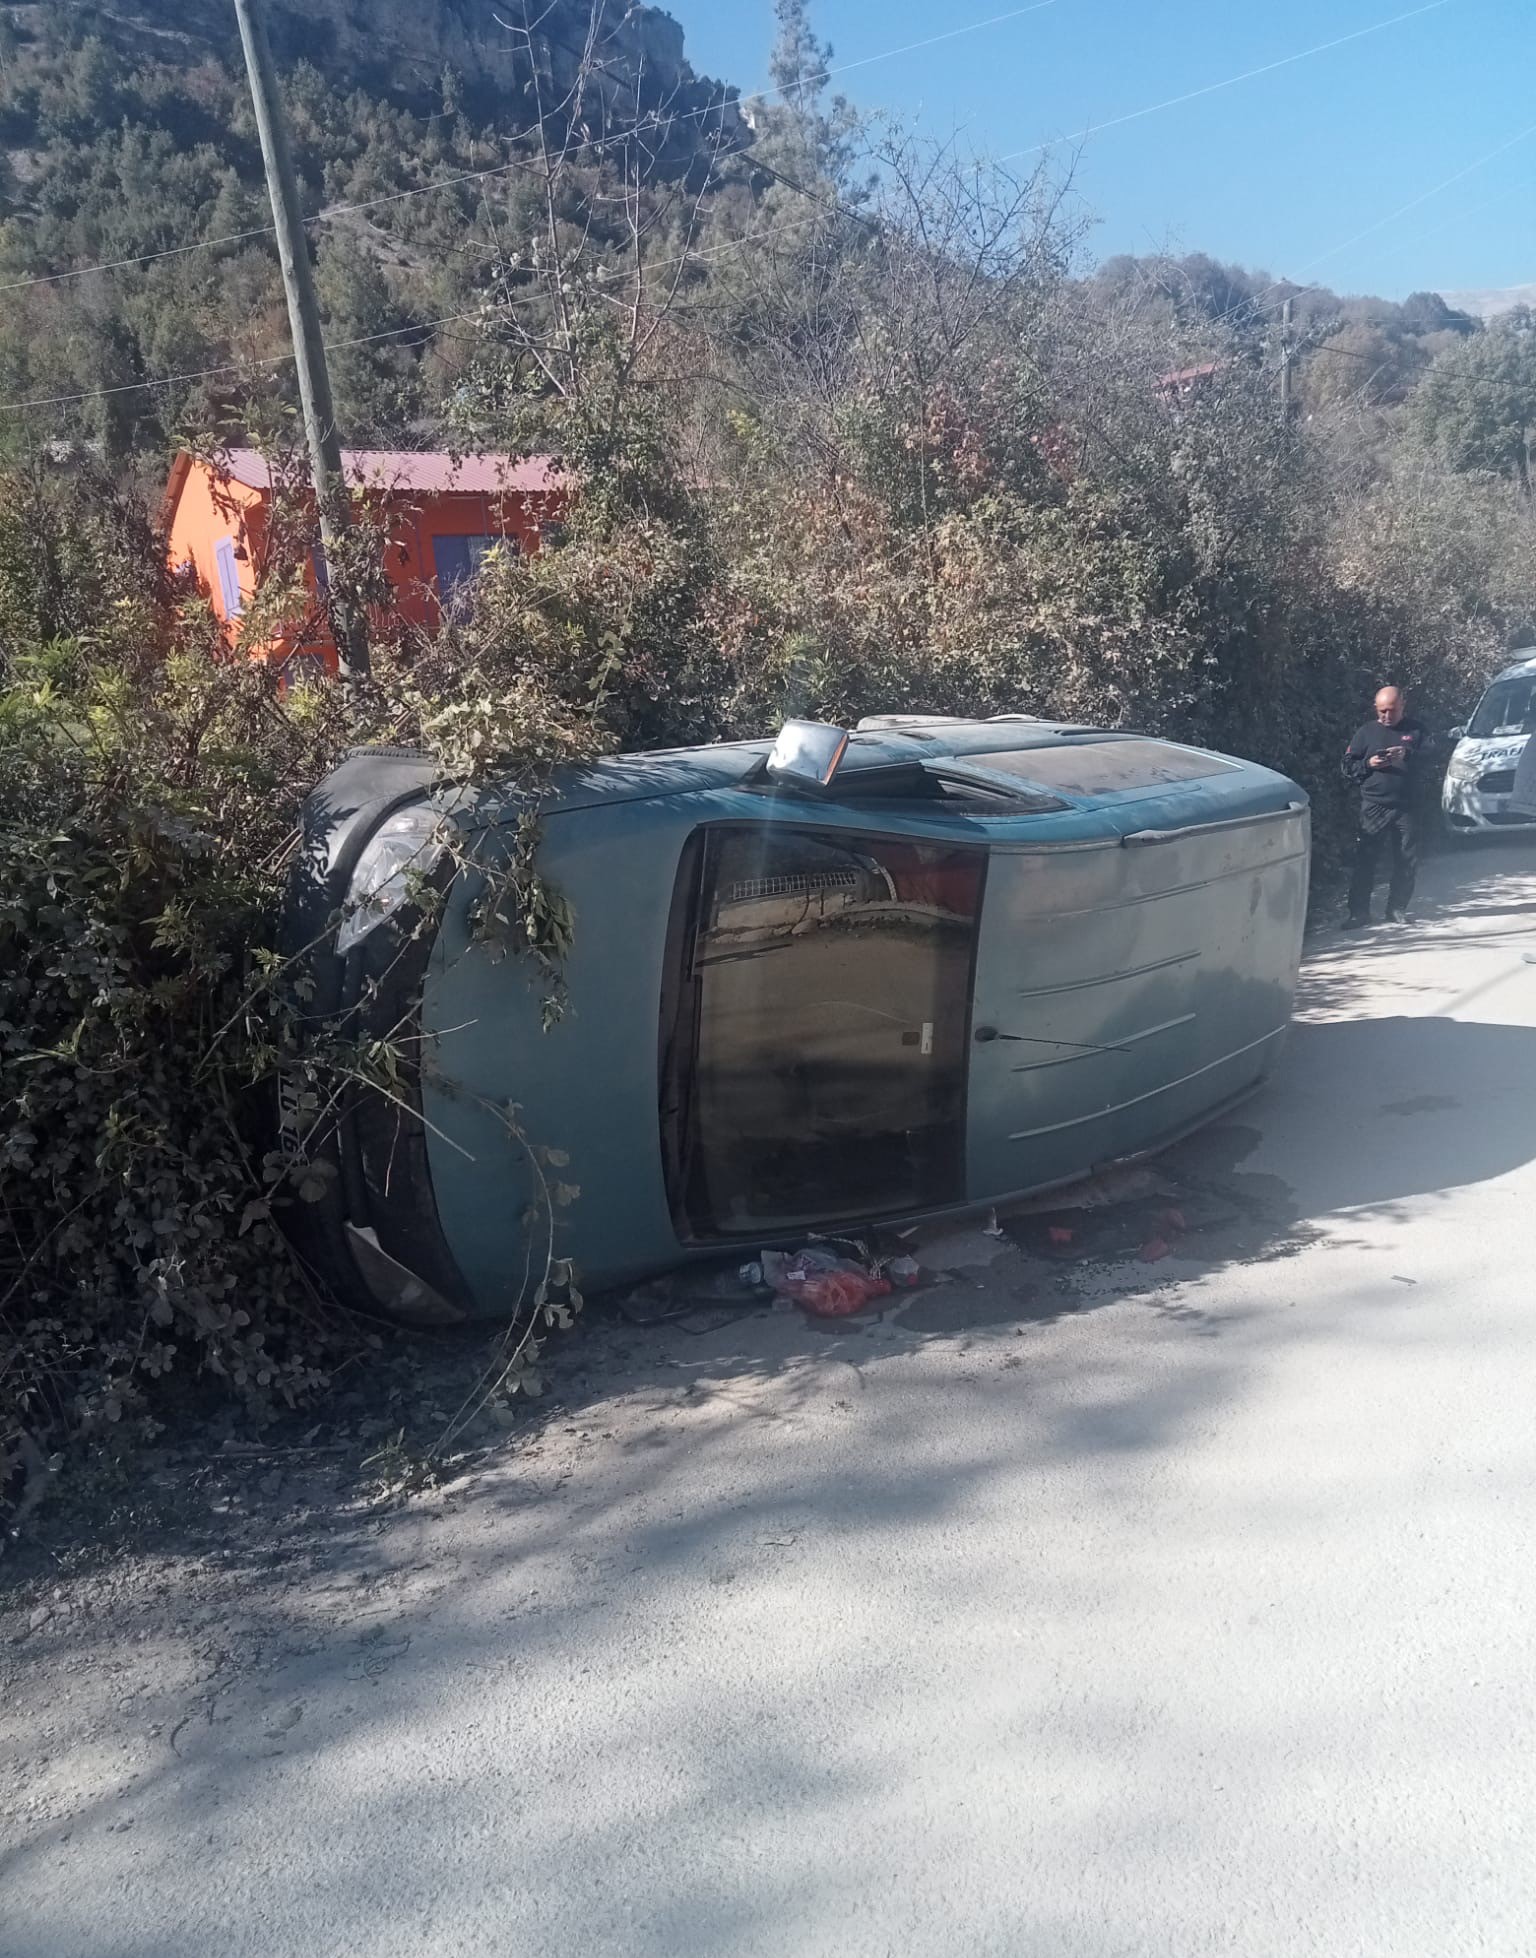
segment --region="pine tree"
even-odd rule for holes
[[[834,52],[830,43],[820,40],[813,30],[808,0],[776,0],[777,36],[769,60],[769,74],[781,101],[766,111],[754,156],[796,183],[826,195],[857,197],[857,189],[848,179],[858,115],[842,95],[827,93]]]

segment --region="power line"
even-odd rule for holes
[[[1416,209],[1536,134],[1536,124],[1532,124],[1403,205],[1320,254],[1299,269],[1298,279],[1280,278],[1244,300],[1233,312],[1256,309],[1275,293],[1289,287],[1293,293],[1320,289],[1317,281],[1306,281],[1305,275],[1344,251]]]
[[[1536,123],[1533,123],[1482,156],[1384,217],[1324,252],[1300,269],[1304,274],[1406,215],[1485,166],[1512,148],[1536,135]]]
[[[95,275],[140,266],[272,235],[274,227],[269,223],[150,252],[24,278],[0,285],[0,294],[67,282]],[[1028,4],[918,40],[800,77],[793,87],[799,90],[843,74],[1006,23],[1058,4],[1060,0],[1031,0]],[[506,163],[363,200],[325,207],[304,221],[306,226],[328,223],[420,196],[425,196],[534,167],[528,158],[517,158]],[[744,96],[718,98],[702,106],[664,119],[667,127],[787,93],[783,88],[769,87]],[[561,150],[561,161],[589,150],[606,148],[631,141],[640,129],[618,135],[593,138]]]
[[[1057,4],[1057,0],[1032,0],[1032,4],[1021,6],[1004,13],[948,30],[882,53],[839,64],[801,79],[795,86],[802,88],[875,63],[925,49],[994,26],[1006,23]],[[762,100],[773,94],[786,92],[780,89],[769,89],[736,99],[738,103]]]
[[[996,160],[1001,163],[1040,153],[1062,142],[1078,142],[1109,130],[1190,102],[1287,67],[1452,4],[1452,0],[1426,0],[1424,4],[1403,13],[1221,80],[1087,127],[1068,137],[1056,138],[1007,153]]]
[[[1427,0],[1423,5],[1286,57],[1086,129],[1071,138],[1053,139],[996,158],[1000,164],[1049,149],[1058,141],[1075,140],[1169,109],[1334,49],[1451,4],[1451,0]],[[230,362],[206,369],[64,395],[0,403],[0,413],[66,405],[241,372],[251,363]],[[1032,0],[1032,4],[804,77],[798,87],[990,27],[1057,4],[1057,0]],[[328,207],[305,222],[316,223],[534,166],[528,158],[347,205]],[[132,258],[0,286],[0,293],[154,261],[270,233],[268,225]],[[1535,123],[1472,164],[1311,263],[1319,263],[1422,204],[1536,132]],[[325,343],[327,351],[340,351],[483,316],[490,308],[484,307],[353,339]],[[758,159],[753,162],[775,180],[818,206],[870,226],[873,222],[838,199],[827,199]],[[653,271],[689,260],[704,259],[778,234],[810,220],[798,220],[654,265]],[[596,138],[562,152],[562,159],[581,151],[633,140],[636,130],[614,137]],[[734,100],[736,104],[764,99],[785,90],[769,88]],[[1282,279],[1244,304],[1256,307],[1268,293],[1295,282]],[[686,120],[730,104],[722,100],[672,120]],[[255,362],[256,366],[282,366],[287,355]],[[532,299],[503,301],[503,307],[537,303]]]
[[[1450,4],[1453,0],[1428,0],[1422,6],[1279,60],[1081,130],[1071,137],[1053,139],[1005,154],[997,161],[1006,162],[1043,152],[1061,141],[1076,141],[1183,104],[1325,52]],[[0,295],[154,263],[271,235],[274,227],[265,224],[180,245],[0,284]],[[408,200],[507,175],[516,170],[536,167],[526,157],[371,198],[325,207],[305,221],[306,226],[327,223]],[[1011,21],[1058,4],[1060,0],[1031,0],[1030,4],[806,75],[793,86],[800,88]],[[668,126],[786,93],[783,88],[769,88],[733,98],[725,97],[667,119]],[[563,150],[562,161],[587,150],[609,148],[632,140],[638,130],[616,136],[593,138]],[[802,186],[787,184],[809,196]]]

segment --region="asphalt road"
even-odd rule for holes
[[[1536,1953],[1536,1306],[1531,1283],[1536,1166],[1536,850],[1508,846],[1430,865],[1421,924],[1314,948],[1301,1020],[1276,1086],[1168,1168],[1188,1228],[1169,1259],[1060,1266],[974,1238],[954,1255],[993,1259],[879,1324],[827,1336],[780,1312],[713,1333],[614,1336],[561,1420],[467,1488],[362,1531],[345,1557],[278,1595],[254,1584],[218,1655],[172,1614],[139,1635],[74,1620],[34,1632],[10,1712],[52,1735],[0,1869],[0,1951],[8,1958],[408,1958],[498,1955],[1193,1958],[1199,1953],[1404,1958]]]

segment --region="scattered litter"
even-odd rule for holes
[[[742,1280],[767,1286],[777,1295],[820,1317],[841,1317],[857,1312],[876,1298],[888,1295],[893,1289],[892,1279],[875,1267],[812,1245],[792,1254],[766,1250],[755,1264],[742,1268]],[[910,1259],[895,1261],[904,1265],[915,1263]]]
[[[757,1261],[742,1268],[740,1275],[745,1282],[781,1294],[787,1293],[789,1276],[792,1271],[802,1276],[818,1271],[834,1271],[844,1262],[836,1252],[814,1245],[793,1253],[777,1250],[765,1250]]]
[[[1001,1238],[1005,1235],[1003,1229],[999,1222],[997,1212],[995,1208],[989,1211],[987,1223],[983,1227],[983,1234],[992,1238]]]
[[[1141,1261],[1147,1263],[1157,1262],[1169,1256],[1172,1248],[1164,1237],[1157,1236],[1150,1239],[1142,1245],[1138,1254]]]
[[[738,1270],[717,1266],[704,1266],[671,1273],[633,1289],[622,1298],[613,1300],[613,1308],[626,1323],[644,1329],[696,1319],[708,1319],[710,1326],[684,1326],[687,1331],[714,1330],[757,1309],[762,1283],[759,1266],[753,1263]]]
[[[1413,1278],[1399,1274],[1392,1274],[1392,1277],[1395,1282],[1410,1286],[1416,1286],[1419,1281]]]
[[[877,1297],[888,1295],[892,1289],[888,1280],[850,1264],[836,1270],[817,1270],[787,1273],[781,1293],[818,1317],[848,1316],[859,1311]]]

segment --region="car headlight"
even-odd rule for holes
[[[1460,785],[1473,780],[1479,773],[1483,765],[1482,759],[1474,755],[1453,754],[1447,768],[1446,779],[1450,782]]]
[[[336,950],[343,955],[407,902],[422,877],[428,875],[444,855],[438,811],[422,803],[406,809],[387,819],[363,850],[349,886],[345,913],[337,934]]]

